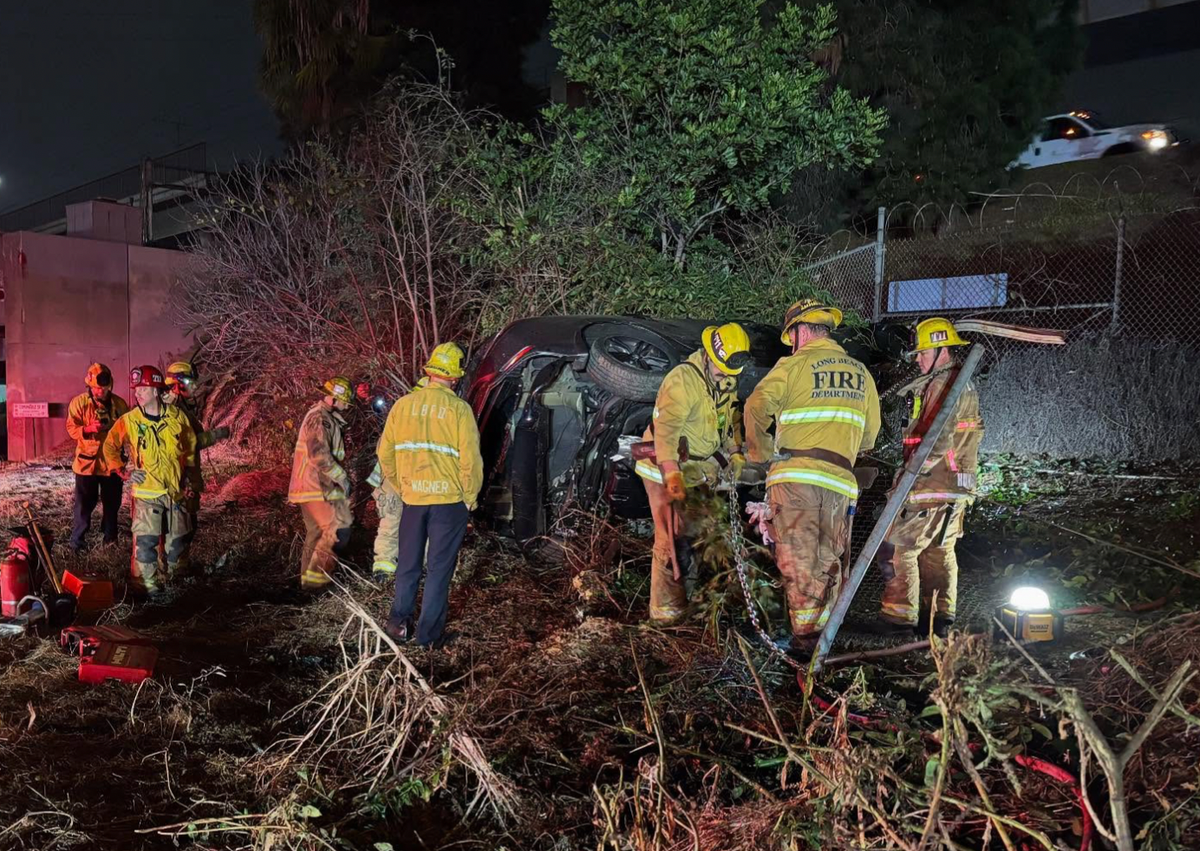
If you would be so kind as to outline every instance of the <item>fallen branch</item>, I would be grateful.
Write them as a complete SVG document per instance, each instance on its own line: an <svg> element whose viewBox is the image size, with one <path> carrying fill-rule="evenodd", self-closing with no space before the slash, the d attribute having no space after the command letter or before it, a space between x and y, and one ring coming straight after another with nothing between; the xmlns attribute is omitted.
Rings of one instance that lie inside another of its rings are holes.
<svg viewBox="0 0 1200 851"><path fill-rule="evenodd" d="M289 717L315 711L316 717L304 734L282 740L267 750L282 753L267 762L268 774L275 781L288 774L295 762L312 766L333 762L347 778L346 786L367 786L369 791L399 776L416 773L422 758L437 759L444 745L478 782L477 791L466 810L469 815L482 800L500 822L516 815L519 799L513 784L495 772L477 740L465 730L464 712L438 693L376 621L357 601L344 593L342 600L351 615L343 631L342 653L345 670L328 681L314 696L289 713ZM354 651L347 650L346 635L356 635Z"/></svg>

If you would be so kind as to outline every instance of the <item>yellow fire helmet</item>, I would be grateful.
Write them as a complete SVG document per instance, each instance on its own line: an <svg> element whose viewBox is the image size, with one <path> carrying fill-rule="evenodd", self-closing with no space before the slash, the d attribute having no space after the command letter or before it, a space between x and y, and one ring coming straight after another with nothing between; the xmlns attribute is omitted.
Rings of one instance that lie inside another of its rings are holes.
<svg viewBox="0 0 1200 851"><path fill-rule="evenodd" d="M843 315L841 310L816 299L806 299L794 303L785 313L781 335L781 342L787 345L791 345L790 332L797 324L803 323L827 326L832 329L837 327L842 323Z"/></svg>
<svg viewBox="0 0 1200 851"><path fill-rule="evenodd" d="M101 388L111 388L113 384L111 371L107 365L96 362L90 365L85 376L85 385L90 388L96 389Z"/></svg>
<svg viewBox="0 0 1200 851"><path fill-rule="evenodd" d="M465 358L465 353L457 343L449 342L441 344L434 348L427 363L424 367L424 372L430 375L450 379L458 379L464 375L463 362Z"/></svg>
<svg viewBox="0 0 1200 851"><path fill-rule="evenodd" d="M188 395L196 381L197 375L193 365L187 362L174 362L167 368L165 376L165 383L168 388L173 388L181 395Z"/></svg>
<svg viewBox="0 0 1200 851"><path fill-rule="evenodd" d="M922 320L916 327L916 345L912 353L938 348L967 345L967 342L960 337L953 324L947 319L939 317Z"/></svg>
<svg viewBox="0 0 1200 851"><path fill-rule="evenodd" d="M340 376L335 376L326 381L323 385L324 391L330 396L341 401L348 403L352 402L354 397L354 392L351 383L346 377Z"/></svg>
<svg viewBox="0 0 1200 851"><path fill-rule="evenodd" d="M746 331L738 323L728 323L719 327L710 325L702 332L702 343L707 354L720 371L728 375L738 375L743 371L745 364L749 359L750 340Z"/></svg>

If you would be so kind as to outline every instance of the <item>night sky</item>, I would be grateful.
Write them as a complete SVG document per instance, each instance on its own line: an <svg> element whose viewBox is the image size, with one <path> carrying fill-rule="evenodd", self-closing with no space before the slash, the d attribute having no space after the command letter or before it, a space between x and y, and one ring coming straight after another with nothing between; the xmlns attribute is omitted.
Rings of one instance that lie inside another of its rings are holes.
<svg viewBox="0 0 1200 851"><path fill-rule="evenodd" d="M136 164L144 156L158 156L196 142L207 141L210 167L227 168L233 161L281 151L276 121L256 82L260 46L253 28L250 0L44 0L22 3L6 1L0 20L0 213Z"/></svg>

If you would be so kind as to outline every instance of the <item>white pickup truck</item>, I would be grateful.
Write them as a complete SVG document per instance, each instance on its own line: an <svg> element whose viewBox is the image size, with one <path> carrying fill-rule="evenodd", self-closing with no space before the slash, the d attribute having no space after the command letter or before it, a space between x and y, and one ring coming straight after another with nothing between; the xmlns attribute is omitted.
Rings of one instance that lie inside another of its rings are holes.
<svg viewBox="0 0 1200 851"><path fill-rule="evenodd" d="M1161 124L1137 124L1114 127L1109 127L1102 123L1094 112L1080 110L1045 118L1034 141L1010 166L1032 168L1142 151L1155 153L1180 143L1171 127Z"/></svg>

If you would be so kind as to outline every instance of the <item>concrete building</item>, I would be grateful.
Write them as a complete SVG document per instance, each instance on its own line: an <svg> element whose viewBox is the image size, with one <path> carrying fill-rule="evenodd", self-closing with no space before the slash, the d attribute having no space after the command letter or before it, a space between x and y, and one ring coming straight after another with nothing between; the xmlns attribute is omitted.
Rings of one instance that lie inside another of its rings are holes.
<svg viewBox="0 0 1200 851"><path fill-rule="evenodd" d="M139 209L109 202L91 201L69 206L66 211L67 235L50 235L26 231L0 234L0 300L7 403L7 459L17 461L33 460L66 441L65 414L70 400L84 390L83 378L90 362L101 361L112 369L115 391L130 401L126 378L131 367L145 362L163 366L190 348L191 343L172 321L168 294L188 255L180 252L141 245L142 218Z"/></svg>

